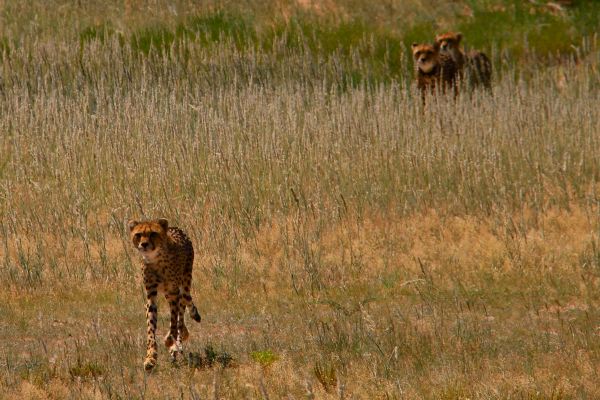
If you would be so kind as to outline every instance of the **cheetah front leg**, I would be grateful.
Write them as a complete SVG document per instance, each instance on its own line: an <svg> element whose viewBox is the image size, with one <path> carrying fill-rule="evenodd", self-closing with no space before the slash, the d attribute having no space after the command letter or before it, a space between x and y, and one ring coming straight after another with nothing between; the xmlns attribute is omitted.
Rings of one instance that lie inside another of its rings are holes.
<svg viewBox="0 0 600 400"><path fill-rule="evenodd" d="M153 296L148 295L148 298L146 306L147 312L146 314L147 318L147 351L144 363L144 367L146 371L151 371L155 366L157 362L157 345L155 336L157 323L157 314L156 291Z"/></svg>
<svg viewBox="0 0 600 400"><path fill-rule="evenodd" d="M158 284L151 276L144 274L144 284L146 292L146 306L147 328L147 350L146 357L144 361L144 367L146 371L150 371L157 365L157 356L158 352L156 339L157 317L157 296Z"/></svg>

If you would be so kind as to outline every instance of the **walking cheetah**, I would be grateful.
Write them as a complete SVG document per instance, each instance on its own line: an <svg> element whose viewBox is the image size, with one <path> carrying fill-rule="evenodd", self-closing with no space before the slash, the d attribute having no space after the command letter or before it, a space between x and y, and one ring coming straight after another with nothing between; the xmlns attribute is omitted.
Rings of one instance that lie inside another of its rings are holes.
<svg viewBox="0 0 600 400"><path fill-rule="evenodd" d="M462 37L461 33L448 32L436 36L436 43L439 47L442 54L446 54L452 57L458 68L461 81L465 81L472 89L480 85L491 91L492 69L492 65L489 59L485 53L479 51L473 50L466 53L461 49L460 44Z"/></svg>
<svg viewBox="0 0 600 400"><path fill-rule="evenodd" d="M184 308L189 307L190 317L200 323L201 317L190 295L194 254L193 246L190 240L182 230L176 227L169 227L167 219L160 219L150 221L140 222L131 219L128 223L131 239L142 258L142 269L147 301L146 306L147 314L147 353L144 363L144 368L148 371L152 370L157 362L157 345L155 336L157 324L157 295L159 291L164 293L170 307L171 316L169 333L165 337L165 346L170 349L171 360L175 360L178 353L182 351L182 341L188 340L189 334L184 322Z"/></svg>
<svg viewBox="0 0 600 400"><path fill-rule="evenodd" d="M412 43L412 50L415 66L417 85L421 92L424 102L427 91L433 94L440 89L444 94L448 87L452 87L455 97L458 93L458 88L456 83L457 71L457 66L450 56L440 53L438 45L422 44Z"/></svg>

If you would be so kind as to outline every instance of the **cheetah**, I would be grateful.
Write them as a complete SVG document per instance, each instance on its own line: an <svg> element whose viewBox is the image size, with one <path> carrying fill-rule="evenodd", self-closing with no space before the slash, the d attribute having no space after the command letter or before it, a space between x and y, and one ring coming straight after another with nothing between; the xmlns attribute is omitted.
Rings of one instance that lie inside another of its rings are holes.
<svg viewBox="0 0 600 400"><path fill-rule="evenodd" d="M190 317L200 323L201 317L192 300L190 293L194 253L192 242L182 230L176 227L170 227L166 218L141 222L133 220L128 221L128 226L132 243L142 257L142 265L143 281L146 293L147 339L147 352L144 364L145 371L151 371L157 363L157 345L155 336L157 324L157 295L159 291L163 293L169 303L171 315L169 331L164 340L165 345L170 351L171 360L175 361L178 353L182 352L182 341L188 340L189 334L184 322L184 311L188 306Z"/></svg>
<svg viewBox="0 0 600 400"><path fill-rule="evenodd" d="M456 64L450 56L440 53L438 45L422 44L413 43L411 47L413 55L416 75L417 85L421 92L424 102L427 91L433 94L438 90L445 92L448 87L452 87L455 97L458 93L458 88L456 82L457 74L458 70Z"/></svg>
<svg viewBox="0 0 600 400"><path fill-rule="evenodd" d="M481 85L488 90L491 90L492 72L492 65L489 58L485 53L475 50L470 51L466 53L461 49L460 44L462 37L462 33L447 32L449 33L440 34L436 36L436 43L440 48L441 53L451 56L458 68L461 81L465 81L470 88L473 89Z"/></svg>

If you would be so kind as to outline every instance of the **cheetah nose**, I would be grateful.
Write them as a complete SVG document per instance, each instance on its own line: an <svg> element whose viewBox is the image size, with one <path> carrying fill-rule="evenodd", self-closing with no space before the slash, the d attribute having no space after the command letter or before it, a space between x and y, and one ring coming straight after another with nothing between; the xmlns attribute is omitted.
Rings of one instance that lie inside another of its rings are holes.
<svg viewBox="0 0 600 400"><path fill-rule="evenodd" d="M147 242L142 242L144 243L140 243L140 244L144 249L148 247L149 243Z"/></svg>

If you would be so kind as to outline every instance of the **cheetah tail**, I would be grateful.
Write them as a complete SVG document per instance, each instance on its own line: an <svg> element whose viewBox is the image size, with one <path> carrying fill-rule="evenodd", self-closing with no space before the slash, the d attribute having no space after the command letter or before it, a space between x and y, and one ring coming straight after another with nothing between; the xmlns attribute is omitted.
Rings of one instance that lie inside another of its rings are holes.
<svg viewBox="0 0 600 400"><path fill-rule="evenodd" d="M192 302L189 312L189 314L192 319L199 323L201 322L201 316L198 310L194 304Z"/></svg>

